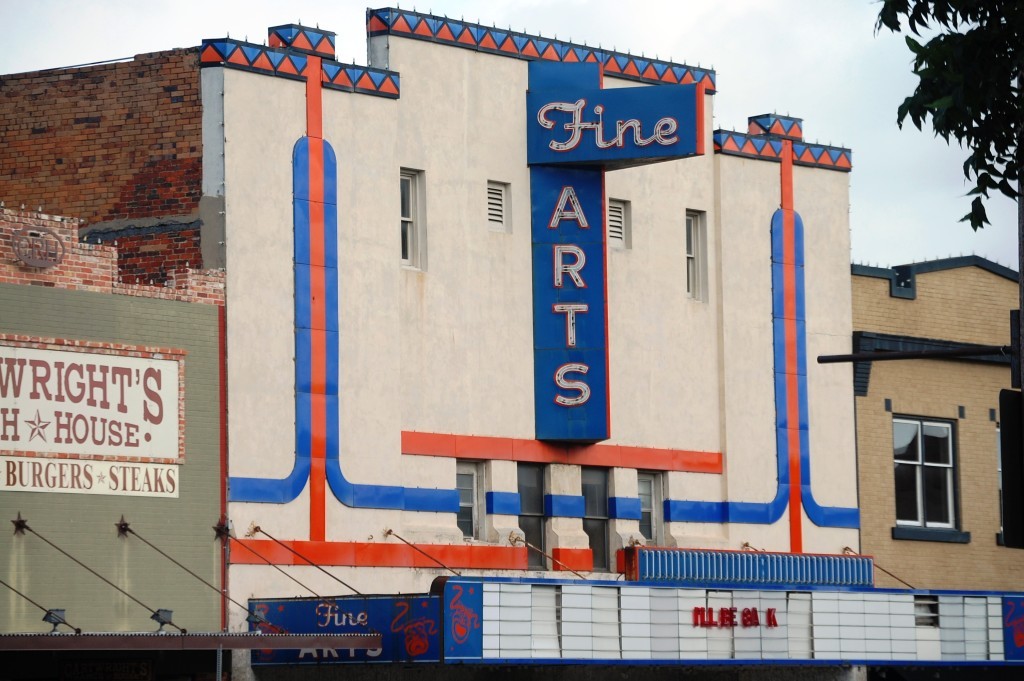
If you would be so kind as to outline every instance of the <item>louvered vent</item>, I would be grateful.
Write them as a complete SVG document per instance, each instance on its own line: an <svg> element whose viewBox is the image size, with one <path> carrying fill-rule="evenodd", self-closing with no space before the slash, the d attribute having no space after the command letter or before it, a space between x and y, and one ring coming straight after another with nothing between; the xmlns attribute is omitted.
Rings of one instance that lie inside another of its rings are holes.
<svg viewBox="0 0 1024 681"><path fill-rule="evenodd" d="M487 210L488 224L491 229L497 231L507 231L506 210L506 201L507 185L496 182L488 182L487 189Z"/></svg>
<svg viewBox="0 0 1024 681"><path fill-rule="evenodd" d="M626 248L626 243L627 213L626 202L618 199L610 199L608 206L608 239L611 246L617 248Z"/></svg>

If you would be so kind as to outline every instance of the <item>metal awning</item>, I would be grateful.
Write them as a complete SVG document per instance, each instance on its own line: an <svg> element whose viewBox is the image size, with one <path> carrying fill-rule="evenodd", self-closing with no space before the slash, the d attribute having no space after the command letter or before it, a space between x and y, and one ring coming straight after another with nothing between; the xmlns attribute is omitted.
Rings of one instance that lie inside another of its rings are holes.
<svg viewBox="0 0 1024 681"><path fill-rule="evenodd" d="M229 649L372 649L381 647L381 635L377 633L357 634L277 634L255 633L172 633L168 632L136 633L111 632L107 633L34 633L0 634L0 651L107 650L206 650Z"/></svg>

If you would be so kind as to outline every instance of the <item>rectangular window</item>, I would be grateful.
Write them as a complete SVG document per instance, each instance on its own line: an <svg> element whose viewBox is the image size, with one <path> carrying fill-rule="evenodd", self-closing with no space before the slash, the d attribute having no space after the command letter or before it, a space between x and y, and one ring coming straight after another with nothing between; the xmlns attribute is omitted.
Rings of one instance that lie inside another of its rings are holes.
<svg viewBox="0 0 1024 681"><path fill-rule="evenodd" d="M685 229L686 263L686 288L688 296L693 299L704 302L707 300L706 247L706 227L703 213L693 212L687 212Z"/></svg>
<svg viewBox="0 0 1024 681"><path fill-rule="evenodd" d="M662 543L661 531L661 511L662 497L661 488L662 482L660 474L654 473L638 473L638 480L639 496L641 504L641 517L639 526L640 532L649 544L658 545Z"/></svg>
<svg viewBox="0 0 1024 681"><path fill-rule="evenodd" d="M631 249L631 209L630 202L619 199L609 198L607 212L607 226L609 247L617 249Z"/></svg>
<svg viewBox="0 0 1024 681"><path fill-rule="evenodd" d="M954 502L954 458L952 436L952 424L945 422L904 418L893 420L894 477L895 481L897 524L930 528L953 528L955 523Z"/></svg>
<svg viewBox="0 0 1024 681"><path fill-rule="evenodd" d="M584 511L583 528L589 539L589 546L593 554L593 570L598 571L608 571L610 567L608 532L608 469L583 467L581 471L584 502Z"/></svg>
<svg viewBox="0 0 1024 681"><path fill-rule="evenodd" d="M510 184L488 180L487 187L487 218L489 230L506 233L511 231L510 196Z"/></svg>
<svg viewBox="0 0 1024 681"><path fill-rule="evenodd" d="M526 542L540 551L546 551L545 538L544 494L544 465L518 463L517 467L518 481L518 489L521 507L519 519L520 528L524 533ZM532 569L546 569L546 557L536 550L528 549L528 567Z"/></svg>
<svg viewBox="0 0 1024 681"><path fill-rule="evenodd" d="M402 169L400 173L400 181L401 263L412 268L424 269L425 259L425 191L422 171Z"/></svg>
<svg viewBox="0 0 1024 681"><path fill-rule="evenodd" d="M459 495L459 509L456 522L466 538L480 538L480 525L482 517L481 502L483 495L480 490L481 477L479 473L479 464L468 462L458 462L456 487Z"/></svg>

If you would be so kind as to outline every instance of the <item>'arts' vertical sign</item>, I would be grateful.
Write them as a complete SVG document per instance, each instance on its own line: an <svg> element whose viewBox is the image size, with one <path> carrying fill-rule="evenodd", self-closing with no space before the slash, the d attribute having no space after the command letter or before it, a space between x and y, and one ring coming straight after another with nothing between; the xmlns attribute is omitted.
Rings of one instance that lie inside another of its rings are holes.
<svg viewBox="0 0 1024 681"><path fill-rule="evenodd" d="M575 442L594 442L610 438L606 230L604 171L698 154L700 90L694 84L601 90L599 65L532 62L529 68L529 88L527 95L527 141L531 178L535 409L536 439Z"/></svg>

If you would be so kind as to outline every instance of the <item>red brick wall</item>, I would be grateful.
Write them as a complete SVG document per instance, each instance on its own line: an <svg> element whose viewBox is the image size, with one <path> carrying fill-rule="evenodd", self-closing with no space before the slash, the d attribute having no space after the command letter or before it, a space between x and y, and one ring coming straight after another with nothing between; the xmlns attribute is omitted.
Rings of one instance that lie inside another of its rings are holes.
<svg viewBox="0 0 1024 681"><path fill-rule="evenodd" d="M167 225L140 229L136 228L88 234L82 241L112 245L116 243L118 254L117 262L119 275L124 283L148 283L163 284L171 273L177 270L202 268L200 229L197 223L182 225Z"/></svg>
<svg viewBox="0 0 1024 681"><path fill-rule="evenodd" d="M80 221L70 218L0 208L0 284L30 285L152 298L158 298L223 306L225 275L223 270L201 271L198 266L169 268L159 285L148 285L148 278L136 282L119 276L117 264L120 260L118 249L112 245L98 245L79 242ZM63 256L58 266L47 268L29 266L20 259L14 246L15 237L23 230L41 229L52 231L64 246ZM158 259L162 266L166 261Z"/></svg>
<svg viewBox="0 0 1024 681"><path fill-rule="evenodd" d="M197 48L138 55L128 62L0 76L0 198L10 208L24 207L83 219L91 224L121 220L197 214L201 190L201 107Z"/></svg>

